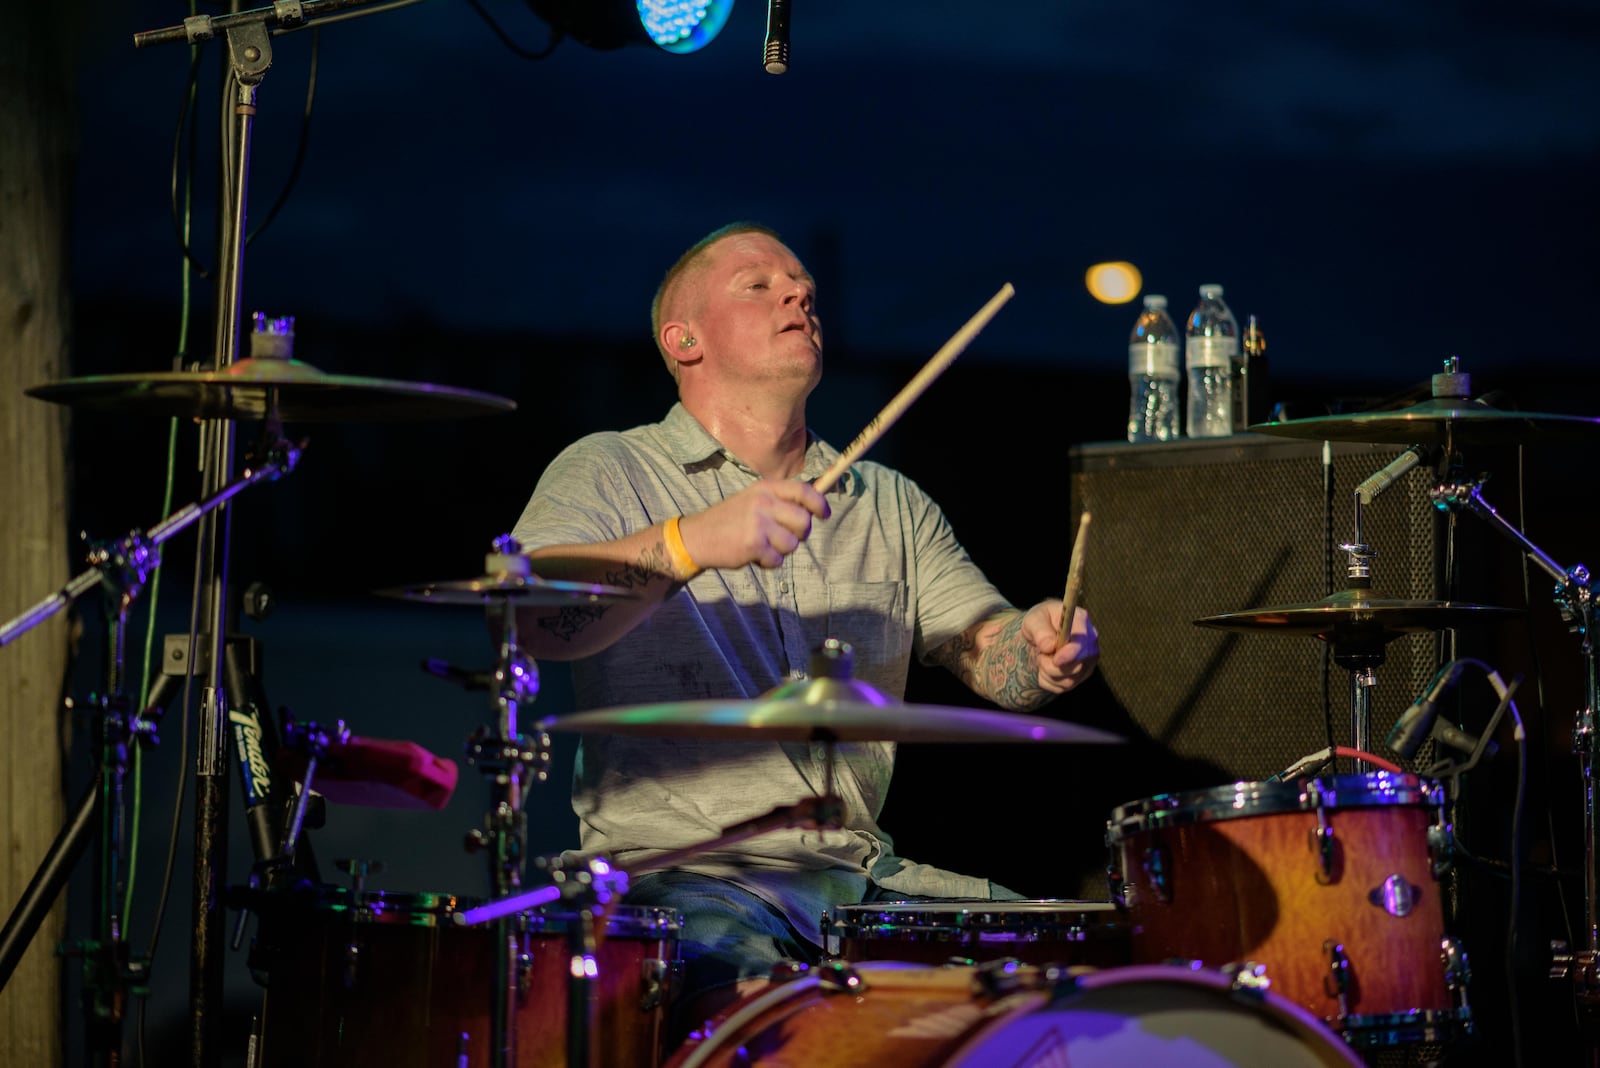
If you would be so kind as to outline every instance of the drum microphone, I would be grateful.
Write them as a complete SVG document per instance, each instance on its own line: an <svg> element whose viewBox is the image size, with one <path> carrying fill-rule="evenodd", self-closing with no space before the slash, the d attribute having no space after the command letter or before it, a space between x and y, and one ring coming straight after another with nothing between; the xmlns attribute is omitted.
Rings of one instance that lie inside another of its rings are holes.
<svg viewBox="0 0 1600 1068"><path fill-rule="evenodd" d="M784 74L788 68L790 23L789 18L789 0L768 0L768 16L764 55L764 69L770 74Z"/></svg>
<svg viewBox="0 0 1600 1068"><path fill-rule="evenodd" d="M1424 741L1432 735L1437 715L1437 705L1444 694L1458 682L1467 664L1466 660L1452 660L1441 669L1425 693L1405 710L1387 737L1386 745L1403 758L1412 758Z"/></svg>

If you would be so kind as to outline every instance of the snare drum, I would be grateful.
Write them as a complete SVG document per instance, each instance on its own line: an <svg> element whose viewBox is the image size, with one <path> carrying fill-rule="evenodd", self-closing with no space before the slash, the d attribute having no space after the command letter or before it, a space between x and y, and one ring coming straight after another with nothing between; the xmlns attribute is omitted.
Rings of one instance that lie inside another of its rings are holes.
<svg viewBox="0 0 1600 1068"><path fill-rule="evenodd" d="M1249 963L1263 966L1272 988L1329 1023L1356 1046L1448 1041L1470 1030L1465 954L1444 932L1440 876L1447 863L1450 833L1438 785L1409 774L1371 773L1274 783L1242 783L1189 793L1159 796L1116 808L1107 823L1113 886L1128 908L1133 956L1139 963L1191 958L1212 967Z"/></svg>
<svg viewBox="0 0 1600 1068"><path fill-rule="evenodd" d="M1031 963L1111 967L1132 962L1127 919L1112 902L1057 900L975 900L869 903L841 906L824 916L824 945L829 955L850 961L893 960L940 964L956 958L979 962L1009 957Z"/></svg>
<svg viewBox="0 0 1600 1068"><path fill-rule="evenodd" d="M745 1065L918 1068L1070 1065L1074 1068L1126 1068L1130 1065L1181 1065L1192 1068L1354 1068L1363 1062L1308 1012L1269 991L1238 990L1223 974L1162 964L1106 970L1074 969L1075 977L1058 981L1051 972L1021 965L1004 972L973 965L934 967L904 963L837 963L742 1000L678 1050L668 1068L732 1068Z"/></svg>
<svg viewBox="0 0 1600 1068"><path fill-rule="evenodd" d="M261 1020L258 1065L279 1068L380 1064L394 1068L489 1063L492 980L495 957L493 925L457 926L453 915L470 904L447 894L354 893L330 886L310 895L288 894L264 908L259 894L252 905L262 912L259 964L267 972L267 992ZM658 1065L663 1055L665 1004L677 956L680 917L667 910L619 905L597 945L599 1033L590 1039L606 1068ZM535 909L517 918L519 945L513 1022L516 1068L559 1068L566 1063L568 916Z"/></svg>

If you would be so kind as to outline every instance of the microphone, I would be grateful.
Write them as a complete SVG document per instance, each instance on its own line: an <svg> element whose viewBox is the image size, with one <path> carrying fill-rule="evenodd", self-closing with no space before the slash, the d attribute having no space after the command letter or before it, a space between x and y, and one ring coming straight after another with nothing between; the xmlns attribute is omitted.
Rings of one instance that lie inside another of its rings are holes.
<svg viewBox="0 0 1600 1068"><path fill-rule="evenodd" d="M784 74L788 69L790 24L789 15L789 0L768 0L768 17L764 56L764 69L770 74Z"/></svg>
<svg viewBox="0 0 1600 1068"><path fill-rule="evenodd" d="M1356 487L1355 494L1363 505L1368 505L1382 492L1420 463L1429 462L1433 451L1430 446L1419 444L1409 447L1393 461L1363 481Z"/></svg>
<svg viewBox="0 0 1600 1068"><path fill-rule="evenodd" d="M1432 735L1437 714L1437 706L1442 696L1459 681L1467 662L1463 660L1452 660L1437 674L1426 692L1405 710L1387 737L1386 745L1403 758L1412 758L1423 743Z"/></svg>

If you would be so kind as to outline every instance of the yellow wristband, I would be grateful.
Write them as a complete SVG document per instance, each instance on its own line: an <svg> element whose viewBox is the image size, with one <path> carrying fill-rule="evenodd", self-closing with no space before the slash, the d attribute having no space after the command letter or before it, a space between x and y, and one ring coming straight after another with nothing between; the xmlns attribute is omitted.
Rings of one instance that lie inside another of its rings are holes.
<svg viewBox="0 0 1600 1068"><path fill-rule="evenodd" d="M702 569L696 564L684 545L679 527L681 516L676 516L664 523L664 541L674 581L685 582L699 574Z"/></svg>

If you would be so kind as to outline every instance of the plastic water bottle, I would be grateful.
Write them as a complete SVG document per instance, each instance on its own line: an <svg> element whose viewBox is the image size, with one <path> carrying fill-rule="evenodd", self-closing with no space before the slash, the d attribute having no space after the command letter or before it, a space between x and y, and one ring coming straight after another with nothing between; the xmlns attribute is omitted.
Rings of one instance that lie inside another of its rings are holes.
<svg viewBox="0 0 1600 1068"><path fill-rule="evenodd" d="M1200 285L1200 300L1188 319L1186 331L1186 360L1188 376L1188 390L1186 432L1190 438L1229 436L1233 427L1233 369L1238 353L1238 327L1235 318L1223 299L1223 286L1215 284Z"/></svg>
<svg viewBox="0 0 1600 1068"><path fill-rule="evenodd" d="M1143 301L1144 309L1133 328L1129 341L1129 379L1131 392L1127 436L1130 443L1165 442L1179 437L1179 385L1180 375L1178 331L1167 311L1167 297L1157 294L1147 294Z"/></svg>

